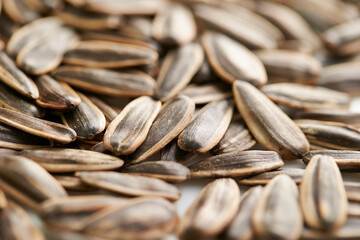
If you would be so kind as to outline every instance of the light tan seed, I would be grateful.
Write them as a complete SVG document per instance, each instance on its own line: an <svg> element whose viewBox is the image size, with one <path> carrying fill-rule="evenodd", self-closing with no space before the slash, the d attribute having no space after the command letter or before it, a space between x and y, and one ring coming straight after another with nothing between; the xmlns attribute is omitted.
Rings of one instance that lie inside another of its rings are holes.
<svg viewBox="0 0 360 240"><path fill-rule="evenodd" d="M105 69L70 66L62 66L53 71L53 76L58 80L63 81L77 88L96 93L104 95L115 96L121 96L136 97L146 95L151 95L154 93L155 85L155 80L150 76L139 71L114 71Z"/></svg>
<svg viewBox="0 0 360 240"><path fill-rule="evenodd" d="M124 163L124 161L116 157L104 154L91 151L75 149L59 148L54 149L45 149L23 150L19 154L28 158L35 161L49 172L72 172L79 171L102 170L108 170L115 169L121 167Z"/></svg>
<svg viewBox="0 0 360 240"><path fill-rule="evenodd" d="M202 36L202 42L209 62L214 72L223 80L229 83L231 83L238 79L247 81L256 86L264 85L267 81L267 77L265 69L259 58L241 44L223 34L215 32L205 32Z"/></svg>
<svg viewBox="0 0 360 240"><path fill-rule="evenodd" d="M33 117L29 116L25 114L14 111L8 109L0 108L0 122L8 125L23 131L32 135L56 141L62 143L69 143L75 140L76 136L76 132L72 129L63 125Z"/></svg>
<svg viewBox="0 0 360 240"><path fill-rule="evenodd" d="M6 207L8 206L8 202L3 191L1 189L0 192L0 211Z"/></svg>
<svg viewBox="0 0 360 240"><path fill-rule="evenodd" d="M325 109L325 110L320 109L318 110L310 110L301 112L297 112L294 116L295 119L310 119L323 121L336 122L340 122L358 127L360 126L360 113L356 112L352 112L347 110L329 110Z"/></svg>
<svg viewBox="0 0 360 240"><path fill-rule="evenodd" d="M49 0L45 1L39 0L23 0L27 5L32 7L35 10L42 13L46 13L50 11L57 11L62 10L64 2L60 0Z"/></svg>
<svg viewBox="0 0 360 240"><path fill-rule="evenodd" d="M344 225L346 220L347 198L340 171L332 157L320 155L315 155L307 166L300 187L300 200L304 219L307 225L313 228L330 230L337 229Z"/></svg>
<svg viewBox="0 0 360 240"><path fill-rule="evenodd" d="M38 99L39 95L38 89L33 81L27 77L3 51L0 51L0 81L7 85L21 94L25 96L34 99Z"/></svg>
<svg viewBox="0 0 360 240"><path fill-rule="evenodd" d="M93 139L95 135L99 134L105 129L106 125L106 120L104 115L101 110L97 107L84 95L78 92L78 94L81 99L81 103L77 107L70 111L62 114L61 117L65 125L66 125L74 129L77 134L77 137L81 139Z"/></svg>
<svg viewBox="0 0 360 240"><path fill-rule="evenodd" d="M104 209L95 214L87 219L83 232L93 236L105 237L108 239L119 239L119 235L123 240L132 239L142 239L146 240L155 239L161 239L174 231L178 221L175 206L166 200L157 198L140 198L129 201L125 204Z"/></svg>
<svg viewBox="0 0 360 240"><path fill-rule="evenodd" d="M275 152L271 151L266 151L250 150L252 151L235 152L224 154L222 154L206 158L190 166L191 174L192 177L245 177L251 175L262 173L268 171L282 167L284 164L282 160L279 155Z"/></svg>
<svg viewBox="0 0 360 240"><path fill-rule="evenodd" d="M183 130L191 121L195 109L195 105L193 101L189 98L181 95L164 104L160 112L150 128L149 132L143 144L135 151L131 157L132 160L131 163L138 163L143 161L154 154L159 151L164 147L172 140L178 136Z"/></svg>
<svg viewBox="0 0 360 240"><path fill-rule="evenodd" d="M310 162L311 158L318 154L326 156L329 156L333 158L338 166L340 170L353 170L360 169L360 152L358 151L333 150L313 150L308 152L303 155L303 160L306 165Z"/></svg>
<svg viewBox="0 0 360 240"><path fill-rule="evenodd" d="M122 169L122 172L129 173L135 175L137 175L158 178L166 181L173 182L181 182L186 180L190 178L190 172L188 168L181 164L173 161L166 161L163 160L159 161L148 161L133 165L128 166Z"/></svg>
<svg viewBox="0 0 360 240"><path fill-rule="evenodd" d="M204 153L208 151L214 147L221 139L225 133L230 123L232 117L233 111L233 103L228 100L220 100L208 104L200 110L195 118L183 131L178 138L178 146L183 150L195 152L200 153Z"/></svg>
<svg viewBox="0 0 360 240"><path fill-rule="evenodd" d="M300 184L305 171L304 169L296 168L284 168L276 170L267 172L266 172L249 177L246 178L239 181L240 184L245 185L265 185L269 183L273 178L279 175L286 175L290 177L296 184Z"/></svg>
<svg viewBox="0 0 360 240"><path fill-rule="evenodd" d="M160 70L157 82L157 88L155 93L155 97L160 100L163 101L167 100L173 97L183 89L188 84L199 69L202 63L204 58L204 54L201 46L197 43L191 43L181 46L170 52L166 55L163 63Z"/></svg>
<svg viewBox="0 0 360 240"><path fill-rule="evenodd" d="M144 142L152 124L159 112L161 107L161 102L152 100L150 97L144 96L134 100L127 105L121 112L109 125L104 136L104 146L116 155L127 155L132 153Z"/></svg>
<svg viewBox="0 0 360 240"><path fill-rule="evenodd" d="M243 117L249 129L258 142L268 149L279 152L284 158L288 158L301 157L304 153L309 151L309 144L305 136L296 124L279 108L270 100L258 90L247 82L241 81L236 81L233 85L233 92L236 104L239 111Z"/></svg>
<svg viewBox="0 0 360 240"><path fill-rule="evenodd" d="M324 149L352 150L359 150L360 142L360 131L353 127L342 123L332 122L328 122L312 120L296 120L296 122L305 135L309 141L311 145L311 149L319 150Z"/></svg>
<svg viewBox="0 0 360 240"><path fill-rule="evenodd" d="M261 239L299 239L303 226L303 222L300 205L298 200L299 194L297 186L289 176L285 175L279 175L269 182L265 187L259 199L256 203L252 217L252 222L256 235Z"/></svg>
<svg viewBox="0 0 360 240"><path fill-rule="evenodd" d="M207 104L207 103L227 98L231 96L232 95L231 90L227 85L220 83L209 83L207 84L199 85L191 84L189 85L182 91L180 93L189 97L196 103L194 104Z"/></svg>
<svg viewBox="0 0 360 240"><path fill-rule="evenodd" d="M42 107L47 108L61 110L65 110L73 108L80 104L81 100L77 93L67 84L63 82L58 82L48 75L42 75L36 80L36 84L39 90L39 97L36 101L37 104Z"/></svg>
<svg viewBox="0 0 360 240"><path fill-rule="evenodd" d="M24 24L32 21L38 18L40 18L40 14L35 11L25 4L23 0L3 0L3 4L4 12L14 21L20 24Z"/></svg>
<svg viewBox="0 0 360 240"><path fill-rule="evenodd" d="M112 191L118 193L130 196L156 196L165 198L171 200L176 200L180 198L180 193L177 187L174 186L159 179L148 177L131 175L129 174L113 172L109 171L105 172L98 171L96 172L77 172L75 176L79 176L82 181L89 185Z"/></svg>
<svg viewBox="0 0 360 240"><path fill-rule="evenodd" d="M236 183L233 179L223 178L214 181L204 187L199 194L188 210L180 223L178 230L179 231L180 239L203 239L217 236L230 223L237 213L236 211L240 202L240 191Z"/></svg>
<svg viewBox="0 0 360 240"><path fill-rule="evenodd" d="M158 60L158 54L152 49L140 46L135 45L118 43L107 41L82 41L73 49L68 51L64 56L64 63L75 65L85 66L89 67L106 68L116 68L137 66L147 64L151 64Z"/></svg>
<svg viewBox="0 0 360 240"><path fill-rule="evenodd" d="M230 224L226 229L224 233L225 238L229 240L236 240L240 239L245 240L249 240L254 238L254 232L252 227L251 217L254 211L256 203L260 196L263 190L263 186L258 186L250 189L244 193L241 197L240 202L237 213L235 217Z"/></svg>
<svg viewBox="0 0 360 240"><path fill-rule="evenodd" d="M347 197L349 201L355 201L360 202L360 183L356 182L347 182L345 181L344 183L343 181L346 192Z"/></svg>

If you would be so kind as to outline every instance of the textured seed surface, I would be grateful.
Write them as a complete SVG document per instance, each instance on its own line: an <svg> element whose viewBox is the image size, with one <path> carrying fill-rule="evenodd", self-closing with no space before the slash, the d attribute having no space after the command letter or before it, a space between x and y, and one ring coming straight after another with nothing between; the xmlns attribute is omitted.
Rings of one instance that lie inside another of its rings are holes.
<svg viewBox="0 0 360 240"><path fill-rule="evenodd" d="M192 84L187 86L182 92L181 90L181 94L185 95L191 98L195 103L196 104L204 104L222 99L227 98L231 96L231 90L227 85L220 83L211 83L207 84L199 85Z"/></svg>
<svg viewBox="0 0 360 240"><path fill-rule="evenodd" d="M338 166L340 170L355 170L360 168L360 152L358 151L336 150L313 150L309 152L308 152L303 155L303 160L305 164L309 163L312 157L319 154L325 156L329 156L333 158Z"/></svg>
<svg viewBox="0 0 360 240"><path fill-rule="evenodd" d="M96 189L97 188L88 185L83 182L82 182L80 178L73 175L54 175L55 178L59 183L62 186L67 190L78 191L95 191Z"/></svg>
<svg viewBox="0 0 360 240"><path fill-rule="evenodd" d="M299 157L306 152L309 151L309 144L305 136L296 124L279 108L257 89L248 83L241 81L236 81L233 85L233 91L237 108L242 115L249 129L258 142L268 149L279 152L283 157L288 158Z"/></svg>
<svg viewBox="0 0 360 240"><path fill-rule="evenodd" d="M317 110L312 110L300 112L297 112L294 116L294 118L301 119L310 119L324 121L337 122L341 122L346 124L353 125L357 127L360 126L360 113L356 112L352 112L347 110L324 110L321 109Z"/></svg>
<svg viewBox="0 0 360 240"><path fill-rule="evenodd" d="M259 174L240 180L239 183L245 185L265 185L269 183L273 178L279 175L288 175L296 184L300 184L305 171L304 169L296 168L284 168L276 170L267 172L266 172Z"/></svg>
<svg viewBox="0 0 360 240"><path fill-rule="evenodd" d="M348 200L356 201L360 202L360 183L356 182L349 182L345 181L344 184L344 185L346 192Z"/></svg>
<svg viewBox="0 0 360 240"><path fill-rule="evenodd" d="M328 156L316 155L310 160L303 177L300 189L300 201L305 222L309 226L316 229L338 229L345 224L347 211L347 198L341 174L333 158Z"/></svg>

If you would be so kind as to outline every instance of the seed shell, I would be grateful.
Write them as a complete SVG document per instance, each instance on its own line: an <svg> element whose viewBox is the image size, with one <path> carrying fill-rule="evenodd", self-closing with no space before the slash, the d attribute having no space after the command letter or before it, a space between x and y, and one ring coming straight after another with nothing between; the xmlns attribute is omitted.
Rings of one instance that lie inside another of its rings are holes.
<svg viewBox="0 0 360 240"><path fill-rule="evenodd" d="M301 112L297 112L293 117L296 119L310 119L322 121L337 122L343 122L341 123L352 125L357 127L360 126L360 113L356 112L352 112L347 110L326 110L320 109L318 110L310 110Z"/></svg>
<svg viewBox="0 0 360 240"><path fill-rule="evenodd" d="M308 152L303 155L303 160L305 164L309 163L312 157L319 154L325 156L329 156L333 158L338 166L340 170L355 170L360 169L360 152L358 151L335 150L334 150L313 150L309 152Z"/></svg>
<svg viewBox="0 0 360 240"><path fill-rule="evenodd" d="M193 84L189 85L182 91L180 93L189 97L196 103L194 104L205 104L230 97L232 95L231 90L232 89L229 89L227 85L220 83L207 83L209 84L197 85Z"/></svg>
<svg viewBox="0 0 360 240"><path fill-rule="evenodd" d="M28 6L25 4L23 0L3 0L3 2L4 12L14 21L18 23L23 24L30 22L40 17L40 14L33 10Z"/></svg>
<svg viewBox="0 0 360 240"><path fill-rule="evenodd" d="M240 180L239 183L243 185L265 185L269 183L273 178L279 175L286 175L290 177L296 184L300 184L305 171L304 169L296 168L284 168L280 169L266 172L259 174Z"/></svg>

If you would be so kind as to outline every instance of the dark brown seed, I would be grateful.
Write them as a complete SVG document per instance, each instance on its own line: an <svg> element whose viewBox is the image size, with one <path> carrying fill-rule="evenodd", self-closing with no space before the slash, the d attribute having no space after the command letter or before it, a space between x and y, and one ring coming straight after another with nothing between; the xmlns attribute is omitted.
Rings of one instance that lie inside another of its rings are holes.
<svg viewBox="0 0 360 240"><path fill-rule="evenodd" d="M300 109L341 109L345 109L349 107L350 103L350 98L347 94L329 89L321 87L315 86L309 86L300 84L292 83L277 83L264 86L261 90L273 101L280 104L290 107Z"/></svg>
<svg viewBox="0 0 360 240"><path fill-rule="evenodd" d="M315 84L318 78L321 73L322 69L321 63L314 57L310 55L303 53L295 51L287 50L262 50L256 52L257 57L260 59L265 67L269 80L273 82L294 82L306 84Z"/></svg>
<svg viewBox="0 0 360 240"><path fill-rule="evenodd" d="M153 22L152 31L154 38L160 42L171 45L181 45L192 42L196 36L196 24L194 19L190 10L183 6L179 4L170 4L172 5L163 8L158 12Z"/></svg>
<svg viewBox="0 0 360 240"><path fill-rule="evenodd" d="M192 80L192 82L199 84L203 83L207 83L215 79L215 75L214 75L210 65L206 57L205 55L204 60L199 70Z"/></svg>
<svg viewBox="0 0 360 240"><path fill-rule="evenodd" d="M238 79L241 79L247 81L256 86L264 85L267 81L267 77L265 69L263 65L256 55L255 55L245 47L239 43L223 34L215 32L207 32L202 35L202 42L209 62L214 72L223 80L229 83L231 83Z"/></svg>
<svg viewBox="0 0 360 240"><path fill-rule="evenodd" d="M116 157L104 154L91 151L75 149L59 148L54 149L46 149L22 150L19 154L33 160L39 164L49 172L71 172L80 171L103 170L109 170L118 168L122 166L124 162L120 159Z"/></svg>
<svg viewBox="0 0 360 240"><path fill-rule="evenodd" d="M332 157L335 161L339 168L339 169L344 170L355 170L360 169L360 153L359 151L355 151L333 150L313 150L309 152L308 152L303 155L303 160L306 165L308 164L312 157L319 154L321 155L328 156Z"/></svg>
<svg viewBox="0 0 360 240"><path fill-rule="evenodd" d="M243 120L233 120L230 124L222 139L220 141L211 151L212 153L219 154L228 153L236 151L243 151L249 149L256 144L256 141L251 134L245 124Z"/></svg>
<svg viewBox="0 0 360 240"><path fill-rule="evenodd" d="M258 142L268 149L279 152L286 159L300 157L305 153L309 151L309 144L305 136L299 128L285 113L263 94L249 83L242 81L236 81L233 85L233 92L236 104L239 111L243 117L249 129Z"/></svg>
<svg viewBox="0 0 360 240"><path fill-rule="evenodd" d="M61 63L64 52L77 42L77 36L74 30L70 28L66 27L62 27L57 29L52 30L35 40L31 41L22 48L17 56L16 61L18 65L26 71L32 74L36 75L40 75L46 73L55 69Z"/></svg>
<svg viewBox="0 0 360 240"><path fill-rule="evenodd" d="M204 239L214 237L224 230L225 228L232 220L236 215L240 200L240 191L234 179L224 178L216 180L205 186L187 211L178 228L180 239Z"/></svg>
<svg viewBox="0 0 360 240"><path fill-rule="evenodd" d="M45 138L56 141L62 143L70 143L76 139L76 132L72 129L61 124L56 123L29 116L25 114L14 111L8 109L0 108L0 122L8 125L33 135L40 137Z"/></svg>
<svg viewBox="0 0 360 240"><path fill-rule="evenodd" d="M118 116L118 112L111 106L109 105L105 102L99 98L94 96L89 96L89 98L93 104L95 104L103 113L107 121L108 122L110 123L112 121Z"/></svg>
<svg viewBox="0 0 360 240"><path fill-rule="evenodd" d="M0 123L0 147L20 150L25 149L36 148L43 147L52 146L52 144L49 140L32 135L14 128L2 123Z"/></svg>
<svg viewBox="0 0 360 240"><path fill-rule="evenodd" d="M158 198L141 198L137 199L131 200L121 205L107 208L98 212L87 219L83 232L93 236L106 237L106 239L119 239L119 235L123 240L138 239L142 239L146 240L155 239L162 239L167 235L173 232L178 221L175 206L166 200Z"/></svg>
<svg viewBox="0 0 360 240"><path fill-rule="evenodd" d="M152 98L145 96L132 100L109 125L104 136L104 146L116 155L128 155L134 152L145 140L151 126L161 108L161 102L152 100Z"/></svg>
<svg viewBox="0 0 360 240"><path fill-rule="evenodd" d="M154 93L155 81L152 77L139 71L122 71L122 72L96 68L92 68L71 66L63 66L58 68L53 72L53 76L58 80L63 81L77 88L96 93L104 95L115 96L123 96L134 97L146 95L151 95Z"/></svg>
<svg viewBox="0 0 360 240"><path fill-rule="evenodd" d="M267 172L266 172L250 177L240 180L239 183L243 185L265 185L269 183L273 178L279 175L288 175L296 184L300 184L305 171L304 169L296 168L284 168L276 170Z"/></svg>
<svg viewBox="0 0 360 240"><path fill-rule="evenodd" d="M348 200L360 202L360 183L358 182L344 182L344 186L346 191L346 193Z"/></svg>
<svg viewBox="0 0 360 240"><path fill-rule="evenodd" d="M296 120L296 122L306 136L311 145L311 149L319 150L324 149L352 150L359 150L360 144L360 131L348 125L342 123L332 122L328 122L312 120Z"/></svg>
<svg viewBox="0 0 360 240"><path fill-rule="evenodd" d="M149 132L143 144L135 151L131 157L132 160L131 163L138 163L143 161L157 152L164 147L180 133L181 133L186 126L191 122L193 114L195 109L195 105L193 101L189 98L185 96L179 96L174 99L164 104L160 112L150 128Z"/></svg>
<svg viewBox="0 0 360 240"><path fill-rule="evenodd" d="M45 170L38 164L31 160L21 156L4 155L0 157L0 188L8 195L19 202L35 210L39 208L39 203L40 203L48 199L57 198L63 198L68 195L62 186Z"/></svg>
<svg viewBox="0 0 360 240"><path fill-rule="evenodd" d="M97 188L90 186L82 182L80 178L72 175L54 175L54 177L58 182L61 186L63 186L66 190L77 191L93 191L97 190Z"/></svg>
<svg viewBox="0 0 360 240"><path fill-rule="evenodd" d="M157 87L155 95L156 98L162 101L169 99L175 96L188 84L199 69L202 63L204 58L204 54L201 46L197 43L191 43L181 46L174 50L169 52L165 57L160 70L157 82Z"/></svg>
<svg viewBox="0 0 360 240"><path fill-rule="evenodd" d="M99 142L91 147L90 150L93 151L102 153L111 154L111 151L107 150L104 145L103 141L101 142Z"/></svg>
<svg viewBox="0 0 360 240"><path fill-rule="evenodd" d="M204 153L208 151L214 147L221 139L225 133L230 123L232 117L233 111L233 103L226 99L213 102L208 104L199 111L195 118L183 131L178 138L178 145L181 149L198 153Z"/></svg>
<svg viewBox="0 0 360 240"><path fill-rule="evenodd" d="M232 95L231 90L227 85L220 83L208 83L210 84L198 85L192 84L187 86L182 92L181 90L181 94L185 95L191 98L195 103L196 104L206 104L210 102L219 100L230 97Z"/></svg>
<svg viewBox="0 0 360 240"><path fill-rule="evenodd" d="M46 240L42 233L32 221L29 215L19 206L13 202L10 202L8 206L0 211L0 239L23 240L25 239L30 240Z"/></svg>
<svg viewBox="0 0 360 240"><path fill-rule="evenodd" d="M301 234L303 226L303 222L299 200L299 194L297 186L289 176L285 175L279 175L270 181L263 190L261 195L256 203L252 217L252 223L256 234L261 239L298 239Z"/></svg>
<svg viewBox="0 0 360 240"><path fill-rule="evenodd" d="M39 96L38 88L32 80L28 78L4 52L0 51L0 81L4 83L21 94L25 96L33 99L37 99Z"/></svg>
<svg viewBox="0 0 360 240"><path fill-rule="evenodd" d="M51 199L43 203L41 207L41 216L44 221L46 225L54 228L67 230L78 231L82 229L85 221L93 214L100 210L110 207L112 207L123 204L128 200L125 198L103 195L87 195L85 196L74 196L63 199Z"/></svg>
<svg viewBox="0 0 360 240"><path fill-rule="evenodd" d="M282 167L284 164L282 160L279 155L275 152L271 151L263 151L254 150L250 151L236 152L231 153L223 154L206 158L199 162L191 165L189 168L191 171L191 177L244 177L261 173Z"/></svg>
<svg viewBox="0 0 360 240"><path fill-rule="evenodd" d="M161 151L161 155L160 159L163 160L179 162L180 163L187 167L190 165L202 160L202 159L208 155L204 154L196 154L192 152L185 151L179 148L177 144L177 138L175 138L175 139L165 146Z"/></svg>
<svg viewBox="0 0 360 240"><path fill-rule="evenodd" d="M118 43L107 41L82 41L73 49L68 51L64 56L64 63L70 64L90 67L105 68L116 68L136 66L154 63L158 58L158 54L152 49L140 46L135 45Z"/></svg>
<svg viewBox="0 0 360 240"><path fill-rule="evenodd" d="M324 110L321 109L317 110L312 110L300 112L296 112L294 116L294 118L301 119L310 119L323 121L336 122L340 122L358 127L360 127L360 113L356 112L352 112L347 110Z"/></svg>
<svg viewBox="0 0 360 240"><path fill-rule="evenodd" d="M106 126L106 120L104 115L101 110L96 107L87 97L82 94L78 92L77 94L81 97L81 103L75 108L71 111L63 113L62 118L64 124L74 129L77 134L77 137L81 139L90 139L94 138L94 136L98 134L104 130Z"/></svg>
<svg viewBox="0 0 360 240"><path fill-rule="evenodd" d="M18 28L18 25L6 16L4 14L0 14L0 38L3 42L4 44L3 48L5 48L5 42L9 42L8 41L13 34Z"/></svg>
<svg viewBox="0 0 360 240"><path fill-rule="evenodd" d="M89 185L112 191L118 193L130 196L156 196L165 198L171 200L177 200L181 197L178 188L159 179L148 177L138 176L122 173L113 172L109 171L105 172L97 171L99 172L77 172L76 175L80 177L82 181Z"/></svg>
<svg viewBox="0 0 360 240"><path fill-rule="evenodd" d="M16 92L4 84L0 82L0 105L1 107L24 113L35 117L40 117L43 115L43 111L36 105L28 99L26 99Z"/></svg>
<svg viewBox="0 0 360 240"><path fill-rule="evenodd" d="M136 175L152 177L161 179L166 181L173 182L181 182L186 180L190 178L190 172L188 168L181 164L173 161L166 161L162 160L160 161L148 161L126 167L122 169L123 172L132 174Z"/></svg>
<svg viewBox="0 0 360 240"><path fill-rule="evenodd" d="M39 90L39 97L36 101L37 104L42 107L47 108L60 110L64 110L76 107L80 104L81 100L77 93L67 84L62 82L58 82L51 77L47 75L42 75L36 80L36 84Z"/></svg>
<svg viewBox="0 0 360 240"><path fill-rule="evenodd" d="M347 215L347 198L341 174L333 158L328 156L319 155L315 155L307 166L300 187L300 200L303 212L304 219L307 225L313 228L330 230L337 229L344 225Z"/></svg>
<svg viewBox="0 0 360 240"><path fill-rule="evenodd" d="M255 205L262 192L263 188L262 186L258 186L250 189L241 196L240 202L237 213L235 217L230 224L226 229L223 235L225 239L232 240L236 240L240 239L245 240L249 240L254 238L254 233L252 227L251 217L255 208Z"/></svg>
<svg viewBox="0 0 360 240"><path fill-rule="evenodd" d="M3 0L3 2L4 12L14 21L20 24L24 24L32 21L40 17L40 14L35 11L25 4L23 0Z"/></svg>

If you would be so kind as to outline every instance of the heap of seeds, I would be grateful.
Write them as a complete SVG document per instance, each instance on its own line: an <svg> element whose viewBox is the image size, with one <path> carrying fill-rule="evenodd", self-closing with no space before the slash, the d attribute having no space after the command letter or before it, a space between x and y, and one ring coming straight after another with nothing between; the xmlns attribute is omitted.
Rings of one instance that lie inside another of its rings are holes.
<svg viewBox="0 0 360 240"><path fill-rule="evenodd" d="M360 93L360 0L75 0L0 0L0 240L58 240L179 239L183 240L218 239L240 240L245 239L360 239L360 181L345 182L347 171L360 172L360 113L350 111L351 99ZM179 214L174 203L181 198L180 183L195 178L214 178L200 192L183 217Z"/></svg>

